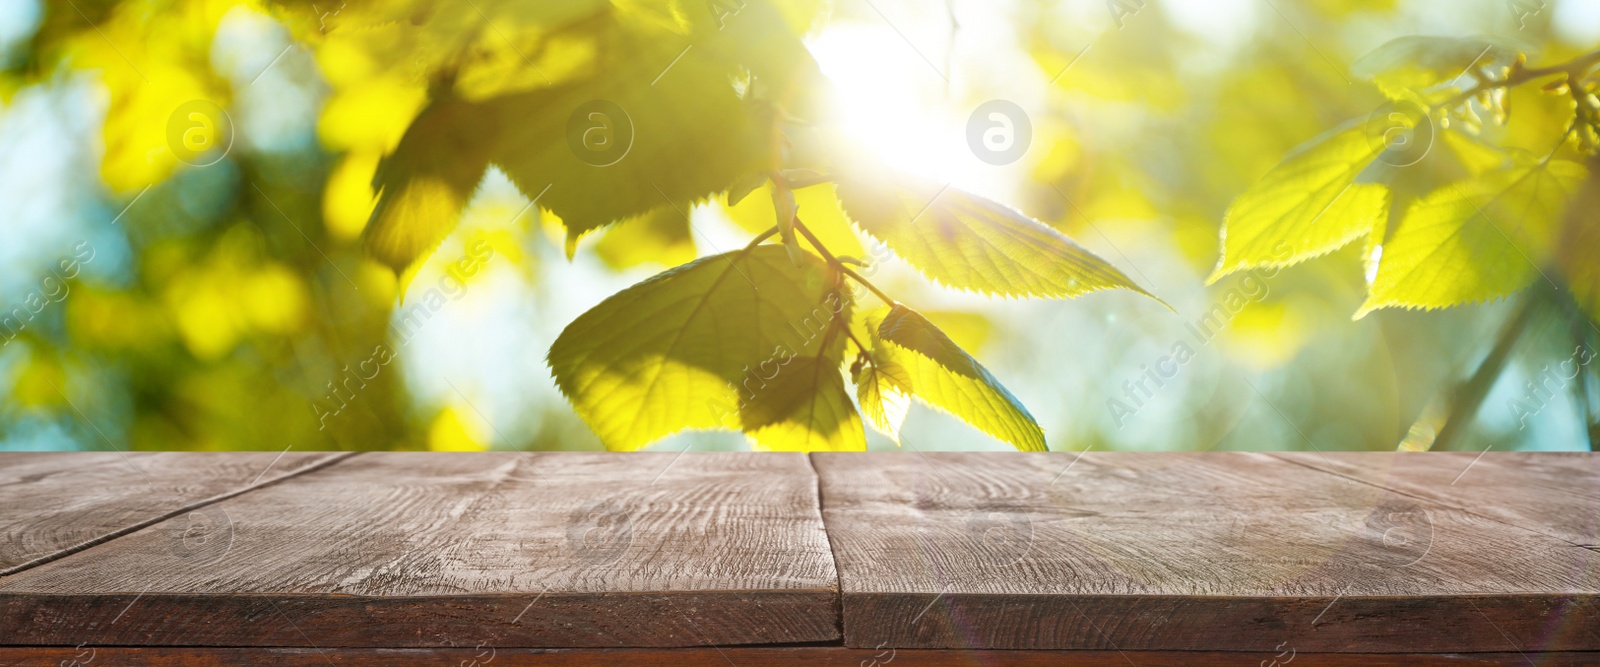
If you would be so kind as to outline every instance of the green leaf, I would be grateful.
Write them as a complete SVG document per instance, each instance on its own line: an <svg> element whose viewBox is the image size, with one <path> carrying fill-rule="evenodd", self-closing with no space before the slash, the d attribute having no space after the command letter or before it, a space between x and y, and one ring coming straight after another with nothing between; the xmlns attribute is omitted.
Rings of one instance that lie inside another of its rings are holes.
<svg viewBox="0 0 1600 667"><path fill-rule="evenodd" d="M1109 288L1125 288L1150 295L1115 267L1057 231L998 203L955 189L874 169L839 175L837 193L843 210L862 230L877 238L931 280L960 289L1007 296L1070 297Z"/></svg>
<svg viewBox="0 0 1600 667"><path fill-rule="evenodd" d="M1211 284L1235 271L1258 267L1282 267L1325 254L1366 235L1383 222L1388 206L1388 191L1383 185L1354 182L1384 148L1383 140L1369 132L1366 123L1353 121L1301 145L1233 202L1225 216L1222 232L1222 257L1206 284Z"/></svg>
<svg viewBox="0 0 1600 667"><path fill-rule="evenodd" d="M756 392L742 413L744 429L761 449L772 451L865 451L866 445L862 422L845 387L840 365L844 339L839 337L822 356L797 358L782 369L766 388Z"/></svg>
<svg viewBox="0 0 1600 667"><path fill-rule="evenodd" d="M1042 430L1023 405L1002 386L986 369L919 313L902 305L895 305L877 327L877 335L883 344L874 350L875 359L880 354L889 357L887 367L897 374L894 382L903 382L914 396L932 406L950 413L982 431L1023 451L1046 451L1047 447Z"/></svg>
<svg viewBox="0 0 1600 667"><path fill-rule="evenodd" d="M558 387L610 450L631 450L683 429L743 429L763 448L785 450L864 449L865 443L860 421L843 390L841 321L849 321L851 304L837 274L809 252L798 267L781 246L763 245L751 249L703 258L652 277L609 298L571 323L552 345L548 358Z"/></svg>
<svg viewBox="0 0 1600 667"><path fill-rule="evenodd" d="M379 198L364 232L364 244L370 254L400 274L418 258L436 247L456 226L459 216L488 166L487 146L489 137L484 128L469 122L475 113L474 105L458 100L437 100L419 114L402 138L395 152L380 161L372 184Z"/></svg>
<svg viewBox="0 0 1600 667"><path fill-rule="evenodd" d="M748 0L725 7L687 0L666 5L646 4L613 9L539 33L541 39L589 56L564 68L554 81L532 87L474 87L471 97L447 91L413 124L379 176L380 200L375 211L369 247L390 266L407 266L452 231L462 206L489 163L500 166L524 194L564 222L571 243L588 231L667 206L686 213L692 206L773 165L774 104L762 94L798 95L815 77L815 64L779 12L761 0Z"/></svg>
<svg viewBox="0 0 1600 667"><path fill-rule="evenodd" d="M1543 166L1536 165L1484 174L1437 189L1412 205L1383 249L1377 273L1356 319L1377 308L1394 307L1430 309L1502 298L1532 283L1551 254L1566 203L1587 172L1581 164L1556 159Z"/></svg>
<svg viewBox="0 0 1600 667"><path fill-rule="evenodd" d="M1413 98L1415 94L1435 86L1459 81L1462 86L1473 82L1469 69L1488 69L1508 66L1520 52L1517 48L1509 44L1483 37L1406 36L1389 41L1358 59L1350 68L1357 76L1372 80L1386 96L1396 100Z"/></svg>
<svg viewBox="0 0 1600 667"><path fill-rule="evenodd" d="M573 85L504 96L484 102L483 122L494 122L499 129L492 158L524 193L561 219L571 240L595 229L667 205L685 212L768 162L768 111L740 97L732 82L739 64L717 58L710 50L689 48L688 38L666 30L632 27L612 33L612 45L596 59L596 76ZM618 147L615 153L588 149L608 143Z"/></svg>
<svg viewBox="0 0 1600 667"><path fill-rule="evenodd" d="M612 269L623 270L647 263L673 266L691 261L696 257L696 251L688 218L671 206L663 206L658 209L607 228L594 249L596 255ZM573 254L569 248L568 257Z"/></svg>
<svg viewBox="0 0 1600 667"><path fill-rule="evenodd" d="M912 388L909 372L895 361L893 350L886 347L877 334L886 308L867 317L866 328L872 342L872 348L862 355L852 369L853 381L857 389L857 399L862 413L875 428L898 444L900 440L899 431L909 411Z"/></svg>

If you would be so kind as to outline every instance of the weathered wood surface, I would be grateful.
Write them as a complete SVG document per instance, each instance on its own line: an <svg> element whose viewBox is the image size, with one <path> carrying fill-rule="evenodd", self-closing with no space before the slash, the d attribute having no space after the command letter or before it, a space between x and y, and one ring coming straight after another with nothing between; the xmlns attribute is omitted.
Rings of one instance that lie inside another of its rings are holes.
<svg viewBox="0 0 1600 667"><path fill-rule="evenodd" d="M1366 652L1600 650L1600 554L1548 536L1554 518L1526 510L1522 527L1413 494L1399 493L1264 454L1025 454L813 454L823 491L824 517L840 571L845 644L852 647L1144 650L1220 650ZM1560 507L1582 477L1552 478L1558 489L1524 489L1525 494L1551 494L1524 507ZM1502 498L1487 495L1476 503L1494 505Z"/></svg>
<svg viewBox="0 0 1600 667"><path fill-rule="evenodd" d="M206 507L215 525L207 544L228 543L227 549L186 544L186 526L179 517L0 580L0 644L272 646L309 648L474 646L647 647L838 641L836 573L818 511L815 478L804 455L729 453L678 454L514 453L440 454L374 452Z"/></svg>
<svg viewBox="0 0 1600 667"><path fill-rule="evenodd" d="M485 646L497 652L496 664L782 664L887 664L885 650L900 664L1284 664L1287 651L1296 665L1469 664L1597 664L1591 651L1600 649L1600 556L1593 548L1600 464L1590 455L1362 454L816 454L472 454L368 453L341 460L277 453L109 455L0 454L0 527L11 542L51 545L0 579L0 665L71 664L76 647L96 647L116 665L472 663ZM662 647L617 652L600 647Z"/></svg>
<svg viewBox="0 0 1600 667"><path fill-rule="evenodd" d="M186 514L189 509L330 463L347 454L332 452L282 452L192 453L166 452L10 453L0 455L0 575L58 558L166 518Z"/></svg>
<svg viewBox="0 0 1600 667"><path fill-rule="evenodd" d="M1414 452L1368 453L1329 452L1324 454L1294 452L1274 455L1306 466L1324 470L1536 532L1580 546L1600 549L1600 455L1575 452Z"/></svg>
<svg viewBox="0 0 1600 667"><path fill-rule="evenodd" d="M412 665L435 667L649 667L682 665L752 667L784 667L799 664L815 667L1388 667L1497 667L1501 666L1586 667L1600 664L1600 653L1555 653L1381 654L1265 652L1015 651L851 649L833 646L642 649L503 649L476 645L457 648L374 649L215 648L173 647L144 648L60 647L0 648L0 665L11 667L204 667L242 665L273 667L402 667Z"/></svg>

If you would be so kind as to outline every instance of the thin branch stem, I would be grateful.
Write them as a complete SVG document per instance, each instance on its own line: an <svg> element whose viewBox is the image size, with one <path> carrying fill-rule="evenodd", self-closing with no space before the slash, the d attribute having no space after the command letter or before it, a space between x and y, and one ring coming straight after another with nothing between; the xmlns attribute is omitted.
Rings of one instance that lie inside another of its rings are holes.
<svg viewBox="0 0 1600 667"><path fill-rule="evenodd" d="M747 253L752 250L762 242L772 237L778 233L778 227L774 226L759 235L750 241L741 252Z"/></svg>
<svg viewBox="0 0 1600 667"><path fill-rule="evenodd" d="M847 325L844 330L851 341L855 343L860 353L867 353L868 349L854 334Z"/></svg>
<svg viewBox="0 0 1600 667"><path fill-rule="evenodd" d="M1511 350L1523 333L1542 294L1542 290L1529 288L1524 294L1514 312L1502 327L1491 350L1469 379L1456 387L1451 397L1445 423L1440 429L1430 449L1439 450L1448 450L1471 423L1490 389L1503 371Z"/></svg>
<svg viewBox="0 0 1600 667"><path fill-rule="evenodd" d="M865 278L853 270L840 264L836 264L836 267L845 275L849 277L865 287L886 304L892 307L900 305L897 301L878 288Z"/></svg>
<svg viewBox="0 0 1600 667"><path fill-rule="evenodd" d="M795 228L804 236L829 264L846 276L852 279L872 292L886 304L892 306L899 305L897 301L878 288L865 278L847 266L831 253L811 231L796 215L794 222Z"/></svg>
<svg viewBox="0 0 1600 667"><path fill-rule="evenodd" d="M1600 64L1600 50L1595 50L1562 63L1540 68L1523 68L1520 63L1512 65L1512 71L1502 80L1487 80L1479 79L1479 83L1471 88L1463 91L1445 102L1444 106L1453 107L1483 92L1496 88L1511 88L1536 79L1559 74L1566 75L1570 86L1575 86L1588 70Z"/></svg>

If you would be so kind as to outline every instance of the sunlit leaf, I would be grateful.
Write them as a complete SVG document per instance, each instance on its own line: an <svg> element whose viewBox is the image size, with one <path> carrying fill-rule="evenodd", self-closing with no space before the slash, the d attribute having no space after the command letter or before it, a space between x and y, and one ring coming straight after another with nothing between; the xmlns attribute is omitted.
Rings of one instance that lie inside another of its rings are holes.
<svg viewBox="0 0 1600 667"><path fill-rule="evenodd" d="M845 340L841 337L834 340L821 356L795 358L763 389L756 392L742 413L743 427L759 449L771 451L863 451L866 447L862 422L845 387L839 363Z"/></svg>
<svg viewBox="0 0 1600 667"><path fill-rule="evenodd" d="M594 248L596 255L610 267L620 270L646 263L674 266L693 260L696 253L689 219L672 206L663 206L655 210L608 228Z"/></svg>
<svg viewBox="0 0 1600 667"><path fill-rule="evenodd" d="M1042 430L1025 407L980 364L919 313L902 305L896 305L883 319L877 330L878 336L885 345L878 349L889 357L892 367L902 369L912 395L971 424L980 430L1023 451L1045 451L1047 447Z"/></svg>
<svg viewBox="0 0 1600 667"><path fill-rule="evenodd" d="M836 190L845 213L861 227L931 279L955 288L1008 296L1069 297L1104 289L1121 287L1149 294L1118 269L1058 232L1008 207L954 188L903 177L894 177L880 171L871 175L861 171L840 178Z"/></svg>
<svg viewBox="0 0 1600 667"><path fill-rule="evenodd" d="M857 397L862 413L873 427L898 444L900 440L899 431L910 409L909 379L905 370L893 362L887 354L874 354L870 363L864 364L854 374L853 381L857 388Z"/></svg>
<svg viewBox="0 0 1600 667"><path fill-rule="evenodd" d="M1389 41L1358 59L1350 69L1358 76L1371 79L1390 99L1408 99L1417 92L1442 84L1456 82L1460 86L1470 85L1474 80L1470 74L1472 69L1508 66L1519 50L1508 44L1484 37L1405 36Z"/></svg>
<svg viewBox="0 0 1600 667"><path fill-rule="evenodd" d="M850 304L835 275L820 259L808 253L797 267L781 246L764 245L748 250L707 257L663 273L612 296L571 323L552 346L548 358L558 386L609 449L631 450L683 429L737 429L749 431L760 447L771 449L831 448L860 449L865 443L854 407L841 407L833 395L843 391L838 320L848 320Z"/></svg>
<svg viewBox="0 0 1600 667"><path fill-rule="evenodd" d="M590 230L668 205L682 211L771 166L772 107L758 99L747 77L754 73L762 91L771 86L790 96L800 80L809 80L815 66L779 14L764 2L749 1L731 16L713 6L692 3L611 10L550 32L549 39L593 42L586 61L554 84L488 96L471 95L435 103L414 124L386 164L398 165L381 176L386 191L377 207L395 218L393 224L375 225L373 251L393 265L409 261L446 235L455 221L448 211L459 209L465 176L485 161L499 165L526 195L564 221L571 242ZM432 166L445 150L453 153L449 168ZM414 190L407 187L412 179L422 181Z"/></svg>
<svg viewBox="0 0 1600 667"><path fill-rule="evenodd" d="M1383 140L1372 135L1364 122L1352 122L1301 145L1233 202L1226 215L1222 232L1222 257L1207 283L1213 283L1236 270L1267 266L1286 266L1330 252L1370 233L1385 217L1388 204L1388 189L1378 184L1356 183L1356 178L1384 148Z"/></svg>
<svg viewBox="0 0 1600 667"><path fill-rule="evenodd" d="M1510 158L1505 151L1484 143L1482 140L1460 132L1441 132L1445 144L1467 172L1475 175L1504 168L1510 163Z"/></svg>
<svg viewBox="0 0 1600 667"><path fill-rule="evenodd" d="M438 100L422 112L407 131L395 152L380 162L372 184L379 197L364 234L367 251L399 273L437 245L455 228L460 214L488 167L488 151L494 130L481 121L480 110L473 104L458 100Z"/></svg>
<svg viewBox="0 0 1600 667"><path fill-rule="evenodd" d="M1550 163L1485 174L1440 188L1412 205L1386 245L1366 302L1357 313L1358 318L1377 308L1395 307L1430 309L1491 300L1516 292L1536 279L1545 261L1550 258L1567 202L1586 172L1582 164L1555 159Z"/></svg>
<svg viewBox="0 0 1600 667"><path fill-rule="evenodd" d="M909 411L911 396L911 379L907 370L896 363L894 351L885 347L877 333L884 316L889 312L889 308L882 308L869 314L865 321L866 334L870 339L872 347L863 354L852 368L853 381L857 389L857 399L862 413L873 427L898 444L900 440L899 431Z"/></svg>

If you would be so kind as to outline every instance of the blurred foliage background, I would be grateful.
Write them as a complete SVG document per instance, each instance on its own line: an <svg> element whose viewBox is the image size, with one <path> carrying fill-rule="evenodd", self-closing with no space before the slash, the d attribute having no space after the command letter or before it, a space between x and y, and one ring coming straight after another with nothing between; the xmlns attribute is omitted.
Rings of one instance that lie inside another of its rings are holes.
<svg viewBox="0 0 1600 667"><path fill-rule="evenodd" d="M460 224L428 259L401 276L363 250L361 236L374 207L373 172L428 102L441 62L493 42L473 80L451 81L461 91L493 88L585 55L520 51L516 3L393 3L392 25L436 25L422 40L403 30L341 28L342 0L11 0L0 4L0 297L8 321L0 326L0 449L597 449L600 443L555 389L543 356L565 324L615 291L686 260L741 246L771 222L770 204L698 203L689 226L663 211L583 237L568 260L566 232L495 167L473 188ZM873 280L917 306L998 376L1034 412L1054 450L1368 450L1430 447L1448 412L1454 388L1473 374L1521 303L1505 301L1427 312L1381 310L1352 321L1366 294L1362 244L1280 271L1241 272L1205 287L1219 252L1219 227L1229 203L1297 145L1384 102L1378 88L1350 72L1358 56L1405 35L1491 36L1527 52L1531 64L1562 61L1600 46L1600 4L1589 0L1068 0L836 0L802 3L804 43L834 88L832 117L861 152L1009 204L1072 236L1172 305L1176 313L1126 290L1061 301L992 299L932 286L892 259ZM1557 294L1531 314L1468 427L1447 444L1456 449L1588 449L1600 398L1594 369L1534 397L1528 384L1595 337ZM1031 120L1032 140L1022 160L1000 167L977 160L967 146L966 121L977 106L998 98L1018 104ZM1500 141L1544 154L1564 128L1562 99L1519 89ZM950 416L916 406L903 429L903 442L920 449L1008 449ZM673 435L653 448L747 448L739 433ZM1182 342L1194 352L1173 378L1131 393ZM1197 338L1189 328L1216 305L1245 299L1213 336ZM205 136L190 136L192 112L206 120ZM896 446L872 433L872 449Z"/></svg>

